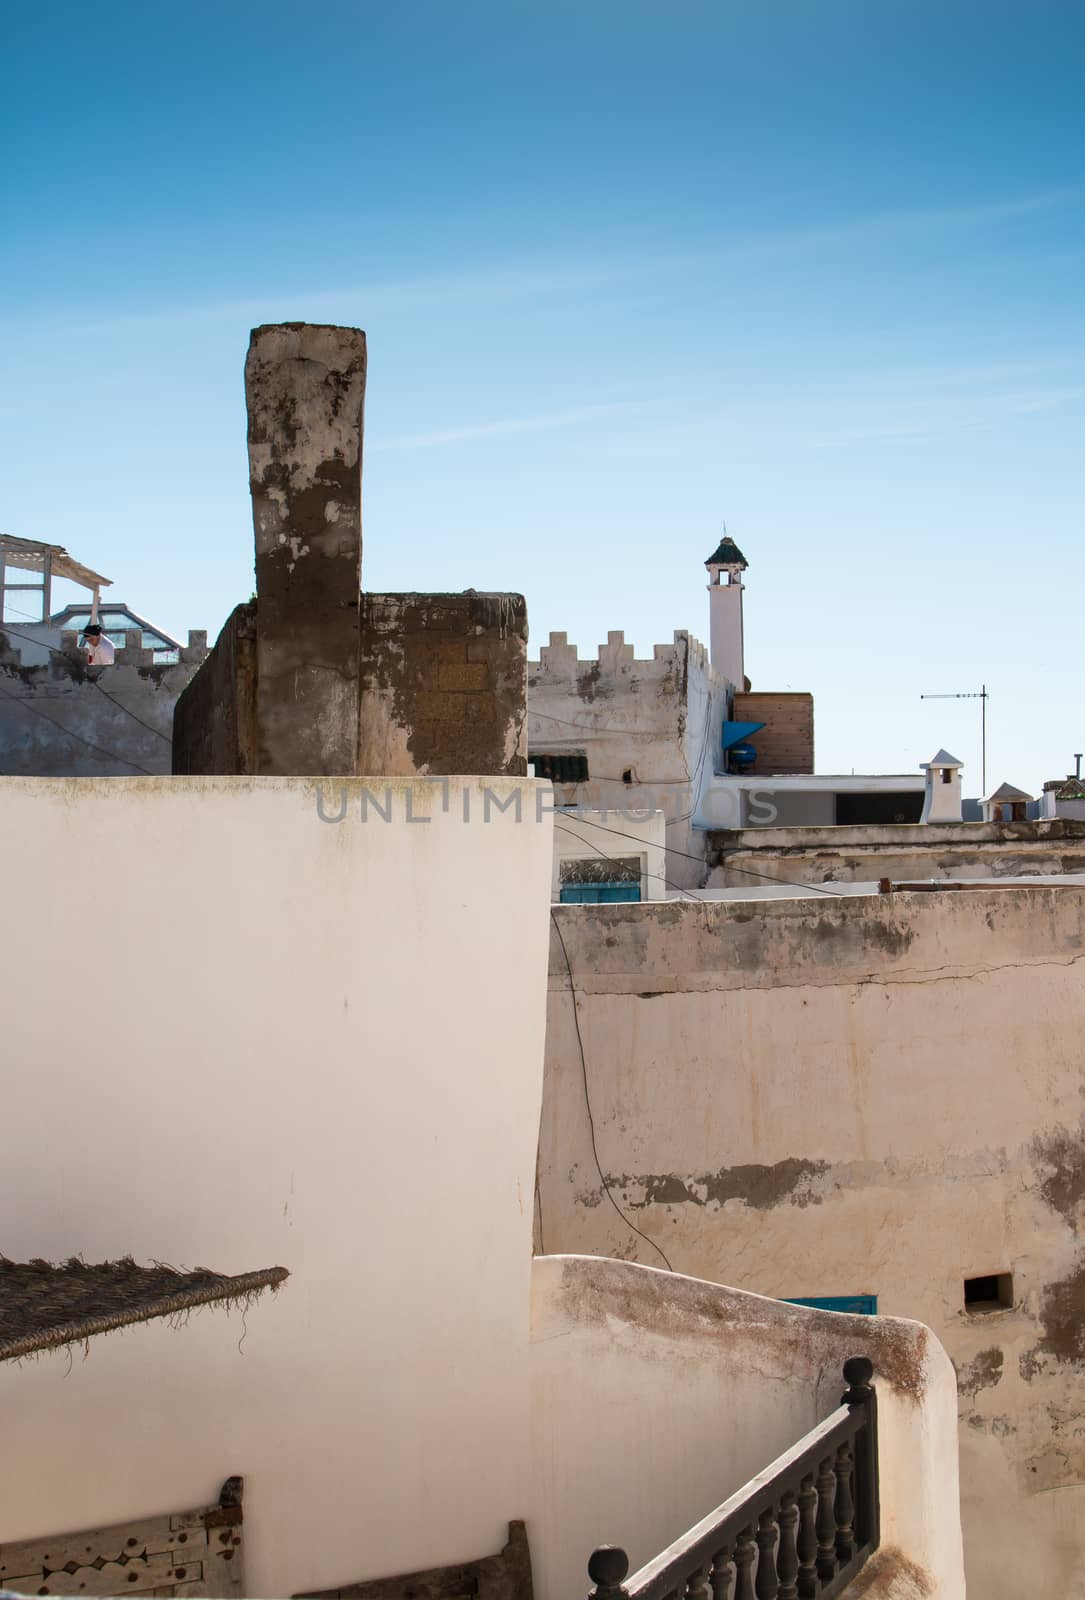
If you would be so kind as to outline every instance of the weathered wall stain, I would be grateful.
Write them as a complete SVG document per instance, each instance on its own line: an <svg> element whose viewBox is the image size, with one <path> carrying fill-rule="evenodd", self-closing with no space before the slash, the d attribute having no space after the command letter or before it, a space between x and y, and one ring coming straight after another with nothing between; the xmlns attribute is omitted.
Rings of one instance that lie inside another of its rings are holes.
<svg viewBox="0 0 1085 1600"><path fill-rule="evenodd" d="M363 594L360 687L359 771L391 775L472 773L520 776L526 774L527 610L522 595L468 593L458 594Z"/></svg>
<svg viewBox="0 0 1085 1600"><path fill-rule="evenodd" d="M847 1588L848 1600L905 1600L926 1600L935 1593L935 1584L930 1574L907 1557L897 1546L887 1545L878 1550Z"/></svg>
<svg viewBox="0 0 1085 1600"><path fill-rule="evenodd" d="M1051 1356L1059 1363L1085 1364L1085 1260L1081 1260L1068 1275L1046 1285L1043 1292L1040 1315L1045 1331L1035 1347L1036 1354Z"/></svg>
<svg viewBox="0 0 1085 1600"><path fill-rule="evenodd" d="M999 907L994 915L1013 913L1009 921L998 920L999 938L973 947L971 965L943 959L938 928L982 922L991 909L981 895L954 896L952 906L934 894L895 894L891 911L880 896L850 897L830 913L809 899L764 900L754 913L740 902L676 901L639 905L562 906L559 912L578 987L583 993L667 993L843 984L962 983L1030 963L1069 966L1085 959L1085 885L1079 893L1038 884L1001 891L1001 898L1012 895L1013 907ZM1057 898L1062 936L1057 950L1049 943L1041 950L1028 930L1052 913ZM561 948L555 936L551 943L551 980L568 985ZM666 938L667 931L680 929L681 940Z"/></svg>
<svg viewBox="0 0 1085 1600"><path fill-rule="evenodd" d="M930 1335L924 1326L895 1319L825 1312L798 1307L672 1273L652 1272L612 1259L570 1257L563 1265L561 1300L564 1313L575 1321L601 1325L621 1320L682 1344L693 1345L727 1336L739 1361L740 1351L759 1368L765 1358L764 1328L773 1327L772 1362L786 1354L798 1370L832 1370L842 1343L873 1360L877 1380L913 1402L921 1400L926 1388L925 1363Z"/></svg>
<svg viewBox="0 0 1085 1600"><path fill-rule="evenodd" d="M1004 1360L1003 1351L997 1347L990 1347L980 1352L971 1362L957 1366L958 1392L962 1397L973 1398L980 1390L996 1386L1002 1378Z"/></svg>
<svg viewBox="0 0 1085 1600"><path fill-rule="evenodd" d="M1085 1199L1085 1119L1076 1130L1061 1128L1037 1136L1032 1143L1032 1151L1038 1166L1049 1169L1039 1184L1039 1191L1046 1203L1061 1215L1072 1227L1075 1223L1077 1210Z"/></svg>
<svg viewBox="0 0 1085 1600"><path fill-rule="evenodd" d="M1085 870L1085 820L1063 818L1014 824L873 825L864 828L834 827L831 843L814 843L818 830L795 828L751 828L713 831L707 836L716 866L709 885L740 888L751 870L780 879L799 876L805 881L875 882L884 876L899 881L959 878L1000 878L1052 873L1078 873Z"/></svg>
<svg viewBox="0 0 1085 1600"><path fill-rule="evenodd" d="M624 1190L626 1203L633 1210L653 1205L695 1204L701 1206L738 1199L753 1209L768 1209L785 1202L802 1207L821 1203L822 1197L813 1187L813 1180L830 1171L828 1162L789 1158L773 1164L745 1164L685 1178L675 1174L650 1174L634 1176L608 1177L608 1185Z"/></svg>

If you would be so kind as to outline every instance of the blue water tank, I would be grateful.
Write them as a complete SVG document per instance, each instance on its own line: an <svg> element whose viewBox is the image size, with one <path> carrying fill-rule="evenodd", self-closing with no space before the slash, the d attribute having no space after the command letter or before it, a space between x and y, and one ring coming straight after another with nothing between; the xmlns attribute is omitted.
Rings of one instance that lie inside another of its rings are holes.
<svg viewBox="0 0 1085 1600"><path fill-rule="evenodd" d="M757 760L757 750L751 743L741 742L730 747L727 754L735 766L742 768L751 766Z"/></svg>

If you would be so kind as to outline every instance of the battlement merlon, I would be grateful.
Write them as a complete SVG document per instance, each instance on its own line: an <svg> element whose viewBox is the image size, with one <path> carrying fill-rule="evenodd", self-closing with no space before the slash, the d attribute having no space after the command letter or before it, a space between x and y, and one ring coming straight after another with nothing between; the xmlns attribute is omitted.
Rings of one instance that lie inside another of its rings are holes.
<svg viewBox="0 0 1085 1600"><path fill-rule="evenodd" d="M156 667L163 672L179 665L198 665L208 656L207 630L188 630L188 643L178 648L178 662L157 664L154 659L154 650L143 646L143 629L125 629L125 644L117 647L114 664L147 668ZM83 634L77 629L64 629L60 631L59 647L31 637L28 642L35 647L33 654L43 656L38 666L47 667L49 657L71 657L80 663L84 661ZM23 668L23 646L14 642L15 636L0 628L5 644L2 653L3 664L17 671Z"/></svg>
<svg viewBox="0 0 1085 1600"><path fill-rule="evenodd" d="M529 679L575 679L581 671L597 669L598 674L622 678L649 674L678 667L685 663L702 671L713 688L725 688L725 681L711 666L707 647L685 630L675 630L672 644L655 644L652 659L636 660L633 645L625 642L624 630L609 631L607 643L599 645L596 657L579 658L577 645L568 643L566 632L551 632L548 645L540 647L538 662L528 661Z"/></svg>

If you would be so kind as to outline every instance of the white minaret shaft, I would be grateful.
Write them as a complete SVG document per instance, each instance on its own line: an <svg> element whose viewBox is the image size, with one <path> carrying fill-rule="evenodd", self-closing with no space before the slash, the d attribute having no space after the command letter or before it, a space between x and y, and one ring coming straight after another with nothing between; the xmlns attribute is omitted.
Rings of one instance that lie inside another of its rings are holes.
<svg viewBox="0 0 1085 1600"><path fill-rule="evenodd" d="M710 610L710 654L712 666L741 692L744 687L745 674L744 659L743 596L744 590L740 575L748 568L746 560L732 539L725 534L713 555L704 563L711 577L708 587Z"/></svg>

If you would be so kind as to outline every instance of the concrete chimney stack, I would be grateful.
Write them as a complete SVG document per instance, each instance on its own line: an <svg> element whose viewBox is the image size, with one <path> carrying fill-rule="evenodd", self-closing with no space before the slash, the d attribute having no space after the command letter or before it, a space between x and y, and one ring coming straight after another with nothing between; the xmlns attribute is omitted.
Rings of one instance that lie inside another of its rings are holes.
<svg viewBox="0 0 1085 1600"><path fill-rule="evenodd" d="M366 345L364 332L348 327L289 323L261 326L252 332L245 373L257 595L256 645L257 657L256 726L259 772L271 774L351 775L357 771L359 708L359 623L362 549L361 498Z"/></svg>

